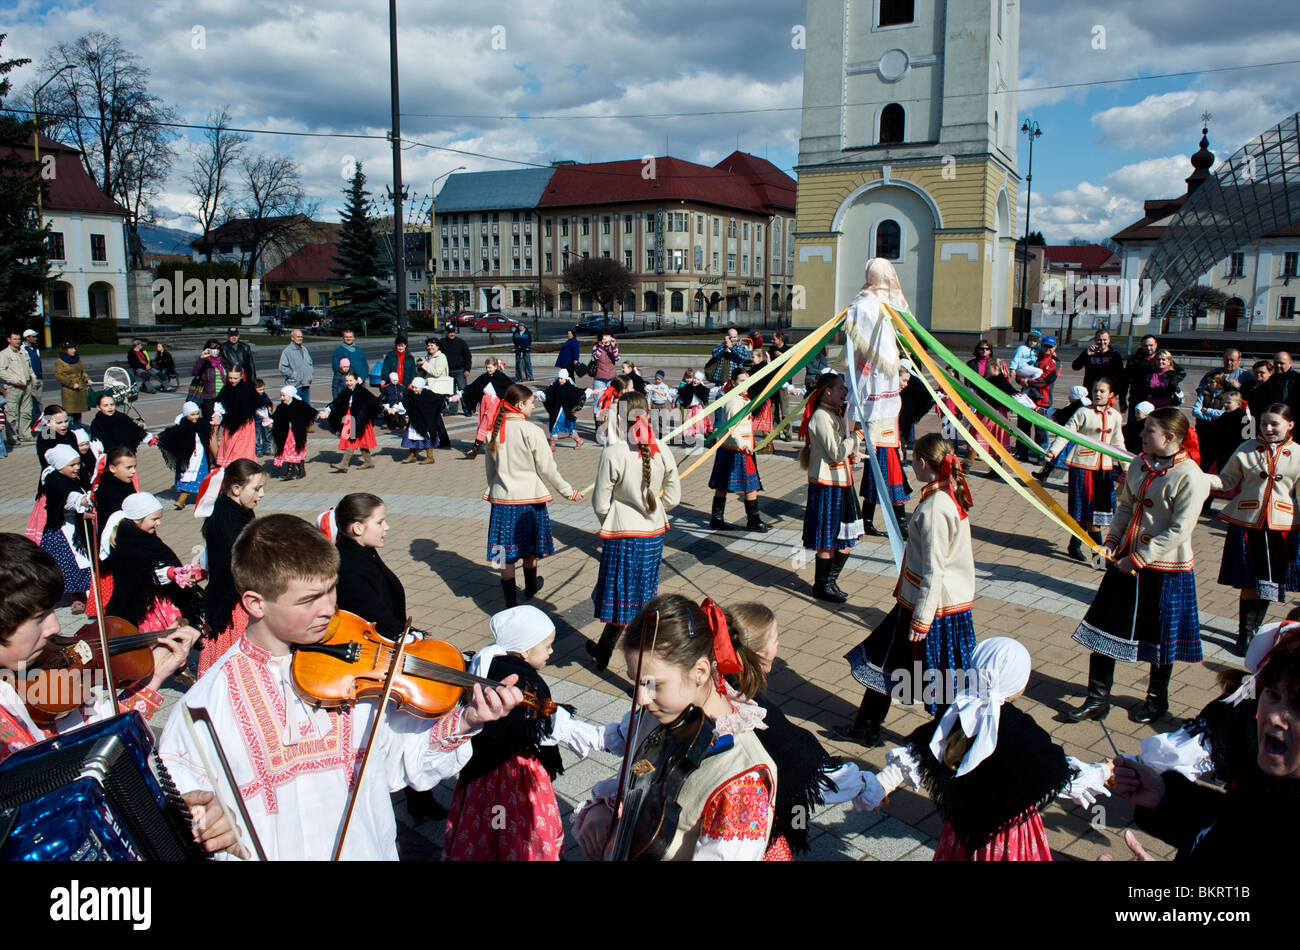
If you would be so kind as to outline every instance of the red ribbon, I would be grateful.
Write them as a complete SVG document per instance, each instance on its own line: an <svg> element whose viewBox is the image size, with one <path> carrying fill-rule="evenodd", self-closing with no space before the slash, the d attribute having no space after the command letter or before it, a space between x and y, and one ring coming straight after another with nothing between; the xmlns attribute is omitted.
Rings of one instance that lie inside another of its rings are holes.
<svg viewBox="0 0 1300 950"><path fill-rule="evenodd" d="M712 599L706 598L700 606L708 621L713 638L713 652L718 674L716 682L716 689L721 695L726 695L726 687L723 679L724 675L742 672L742 667L731 641L728 628L723 610Z"/></svg>
<svg viewBox="0 0 1300 950"><path fill-rule="evenodd" d="M945 482L945 489L957 506L962 520L967 519L967 511L959 499L955 489L954 472L961 472L961 463L955 454L946 454L941 463L939 471L940 479Z"/></svg>
<svg viewBox="0 0 1300 950"><path fill-rule="evenodd" d="M497 412L493 420L492 428L498 432L498 443L504 443L505 437L504 422L501 418L502 414L511 411L520 415L525 415L520 408L502 399L498 406ZM498 420L502 420L500 428L497 427Z"/></svg>
<svg viewBox="0 0 1300 950"><path fill-rule="evenodd" d="M652 457L661 451L654 437L653 432L645 415L639 415L634 421L629 431L629 436L632 442L638 446L643 445L649 445Z"/></svg>
<svg viewBox="0 0 1300 950"><path fill-rule="evenodd" d="M808 439L808 431L811 418L820 404L820 392L805 404L799 429L797 434L799 439L806 442Z"/></svg>

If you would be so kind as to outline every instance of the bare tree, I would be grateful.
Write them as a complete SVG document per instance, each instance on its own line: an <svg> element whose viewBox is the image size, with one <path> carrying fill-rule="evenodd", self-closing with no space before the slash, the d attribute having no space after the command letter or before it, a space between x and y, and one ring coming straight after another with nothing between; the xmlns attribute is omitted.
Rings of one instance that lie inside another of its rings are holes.
<svg viewBox="0 0 1300 950"><path fill-rule="evenodd" d="M207 128L199 145L191 146L189 152L193 159L193 167L185 179L198 203L197 219L205 235L222 219L235 184L234 179L246 153L244 146L249 140L248 136L230 131L231 118L227 108L223 107L219 113L210 113L206 120ZM211 247L207 258L211 260Z"/></svg>
<svg viewBox="0 0 1300 950"><path fill-rule="evenodd" d="M118 38L99 31L91 31L70 44L61 43L48 51L39 82L71 64L74 68L61 72L39 96L40 112L50 118L48 135L78 146L88 172L102 191L128 207L131 228L167 177L173 157L170 144L177 134L165 124L175 121L176 113L148 91L150 72L137 55L125 49Z"/></svg>
<svg viewBox="0 0 1300 950"><path fill-rule="evenodd" d="M235 216L243 219L248 229L247 245L252 249L242 262L250 281L258 276L258 264L269 247L288 248L296 236L300 237L316 207L308 203L297 165L287 156L263 154L241 160L242 196L235 210Z"/></svg>

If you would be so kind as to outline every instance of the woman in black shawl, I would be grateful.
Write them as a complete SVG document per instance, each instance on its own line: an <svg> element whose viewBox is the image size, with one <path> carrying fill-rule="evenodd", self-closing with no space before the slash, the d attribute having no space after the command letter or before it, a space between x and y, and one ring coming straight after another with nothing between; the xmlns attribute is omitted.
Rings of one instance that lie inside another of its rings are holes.
<svg viewBox="0 0 1300 950"><path fill-rule="evenodd" d="M576 429L578 414L585 401L585 391L573 384L566 370L561 369L557 375L557 379L543 390L543 398L548 416L548 426L550 447L554 451L559 435L573 435L576 449L581 446L582 440Z"/></svg>
<svg viewBox="0 0 1300 950"><path fill-rule="evenodd" d="M254 426L258 424L257 413L263 406L262 398L257 392L253 383L244 378L242 368L233 365L228 371L227 382L217 397L213 412L212 426L214 443L219 436L219 446L213 445L218 467L223 467L238 458L256 459L256 437Z"/></svg>
<svg viewBox="0 0 1300 950"><path fill-rule="evenodd" d="M89 496L85 493L78 475L81 460L76 450L63 444L51 448L42 477L41 493L37 497L27 533L28 537L39 542L39 546L53 557L63 573L65 585L64 593L73 600L73 613L83 613L85 609L85 594L90 588L90 570L82 515L92 507Z"/></svg>
<svg viewBox="0 0 1300 950"><path fill-rule="evenodd" d="M188 400L172 425L159 434L159 448L165 462L174 472L174 487L177 493L177 499L174 504L175 509L183 510L190 493L197 494L209 470L205 437L209 427L203 423L200 405Z"/></svg>
<svg viewBox="0 0 1300 950"><path fill-rule="evenodd" d="M305 460L307 448L307 435L309 428L316 419L316 411L298 395L296 387L285 385L280 392L281 400L273 412L271 432L276 451L273 465L285 466L285 480L305 477Z"/></svg>
<svg viewBox="0 0 1300 950"><path fill-rule="evenodd" d="M428 390L426 378L417 375L411 382L404 397L404 404L406 411L406 423L402 436L402 447L407 448L409 455L401 462L406 463L418 461L417 452L422 449L426 455L418 464L434 464L435 460L433 451L439 436L446 442L447 436L441 416L448 397Z"/></svg>
<svg viewBox="0 0 1300 950"><path fill-rule="evenodd" d="M105 453L118 446L124 446L135 451L142 441L149 445L156 444L156 438L122 412L118 412L113 396L108 393L102 393L97 400L98 413L91 423L90 432L92 439L99 440Z"/></svg>
<svg viewBox="0 0 1300 950"><path fill-rule="evenodd" d="M378 446L373 427L374 420L380 416L383 408L381 401L362 384L359 376L355 370L349 370L345 377L345 386L328 406L319 413L319 418L328 418L332 431L340 432L339 447L343 454L340 463L330 465L332 469L346 474L353 452L360 450L362 457L361 468L374 468L371 451Z"/></svg>
<svg viewBox="0 0 1300 950"><path fill-rule="evenodd" d="M105 567L113 576L113 592L104 608L106 615L123 619L145 632L162 630L182 624L199 624L202 617L202 599L193 585L201 577L194 565L184 566L169 546L158 537L157 528L161 520L162 505L152 494L134 493L126 499L120 512L111 517L104 529L99 551Z"/></svg>
<svg viewBox="0 0 1300 950"><path fill-rule="evenodd" d="M95 486L93 494L97 517L101 530L111 515L120 510L125 499L139 489L135 486L136 474L136 454L127 448L119 446L108 453L104 470Z"/></svg>

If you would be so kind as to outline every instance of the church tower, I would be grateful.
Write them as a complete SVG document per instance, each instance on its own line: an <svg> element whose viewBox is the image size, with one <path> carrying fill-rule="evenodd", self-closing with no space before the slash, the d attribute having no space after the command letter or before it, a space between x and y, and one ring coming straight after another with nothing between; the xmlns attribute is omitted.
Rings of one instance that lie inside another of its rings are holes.
<svg viewBox="0 0 1300 950"><path fill-rule="evenodd" d="M798 176L794 283L804 294L804 309L794 311L795 325L817 326L847 304L862 285L866 260L874 256L892 259L916 318L935 331L974 335L1010 326L1017 191L1017 104L1019 0L807 0L803 109Z"/></svg>

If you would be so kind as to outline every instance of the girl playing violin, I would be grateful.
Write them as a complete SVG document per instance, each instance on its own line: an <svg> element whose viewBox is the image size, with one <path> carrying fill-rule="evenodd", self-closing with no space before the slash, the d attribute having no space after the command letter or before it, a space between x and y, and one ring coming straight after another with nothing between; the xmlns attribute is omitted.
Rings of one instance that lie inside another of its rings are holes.
<svg viewBox="0 0 1300 950"><path fill-rule="evenodd" d="M554 543L547 505L552 499L544 481L572 501L581 501L582 494L571 487L558 470L546 436L539 426L528 421L536 402L534 391L519 384L511 384L504 392L487 442L486 467L488 486L482 497L491 503L487 557L500 571L501 584L507 607L517 606L515 563L522 558L524 564L525 598L530 598L542 587L542 579L537 576L537 559L554 553Z"/></svg>
<svg viewBox="0 0 1300 950"><path fill-rule="evenodd" d="M720 607L707 599L702 606L671 593L651 600L628 626L622 638L629 678L636 682L636 701L645 708L633 743L639 757L653 735L695 707L711 720L714 738L698 767L686 777L676 798L681 817L665 843L664 860L761 860L772 828L777 781L776 766L754 731L761 726L765 711L742 696L729 696L723 675L738 673L743 680L761 676L761 658L734 637ZM619 786L617 779L596 783L592 797L576 814L575 832L585 855L592 860L603 859L609 839L620 831L614 810ZM609 752L624 753L631 717L616 730L606 729L604 745ZM639 816L628 812L619 820L636 821Z"/></svg>
<svg viewBox="0 0 1300 950"><path fill-rule="evenodd" d="M560 707L552 717L539 718L521 705L503 719L489 724L472 741L473 755L459 775L444 836L443 860L494 861L559 860L562 854L564 833L552 780L563 771L557 741L566 743L581 757L601 743L602 729L570 717L570 710ZM475 655L469 671L476 675L499 680L510 674L518 676L517 685L540 700L550 699L550 690L540 674L554 649L555 626L541 610L527 604L496 613L489 622L494 642ZM499 823L497 806L505 803L504 827Z"/></svg>

